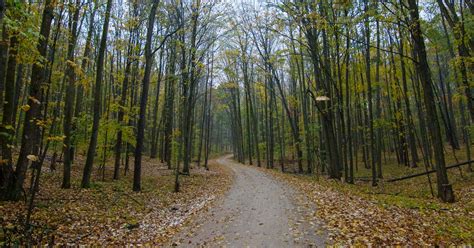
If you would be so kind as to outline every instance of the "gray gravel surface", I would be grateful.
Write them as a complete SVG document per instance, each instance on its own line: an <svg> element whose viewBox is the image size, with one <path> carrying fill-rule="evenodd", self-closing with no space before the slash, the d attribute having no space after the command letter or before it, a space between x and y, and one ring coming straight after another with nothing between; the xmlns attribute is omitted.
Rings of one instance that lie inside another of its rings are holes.
<svg viewBox="0 0 474 248"><path fill-rule="evenodd" d="M304 196L294 191L286 184L275 179L271 176L253 167L240 164L231 160L231 154L218 159L217 162L223 166L229 167L234 173L234 182L228 193L206 212L198 216L179 234L172 240L172 246L187 247L320 247L325 246L326 234L321 224L314 220L315 207L305 202Z"/></svg>

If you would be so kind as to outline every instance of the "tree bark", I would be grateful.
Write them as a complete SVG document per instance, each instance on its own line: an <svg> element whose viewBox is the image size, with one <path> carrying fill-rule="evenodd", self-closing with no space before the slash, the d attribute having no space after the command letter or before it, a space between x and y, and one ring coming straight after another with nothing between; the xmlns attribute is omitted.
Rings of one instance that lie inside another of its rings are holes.
<svg viewBox="0 0 474 248"><path fill-rule="evenodd" d="M420 80L422 83L424 91L424 99L428 120L428 129L431 135L435 158L437 179L438 197L445 202L454 202L454 194L448 180L443 149L443 143L439 124L436 109L431 74L426 54L426 50L419 19L419 14L417 2L416 0L408 0L409 9L412 23L411 28L411 34L413 39L414 51L416 53L418 61L415 64L420 76Z"/></svg>
<svg viewBox="0 0 474 248"><path fill-rule="evenodd" d="M75 71L75 62L74 49L75 49L78 32L77 30L80 11L80 0L76 0L75 5L70 7L71 10L69 24L69 37L67 55L68 70L67 68L66 75L68 83L66 91L64 113L63 131L65 136L63 144L64 144L64 166L62 186L61 187L66 189L71 187L70 179L71 175L72 151L72 121L75 91L75 82L76 78Z"/></svg>
<svg viewBox="0 0 474 248"><path fill-rule="evenodd" d="M101 39L98 54L96 77L94 91L93 119L92 132L89 145L87 152L86 165L85 163L81 185L82 188L90 188L90 178L92 173L92 169L95 155L96 155L96 150L99 127L101 108L101 92L103 79L104 63L107 40L111 8L112 8L112 0L107 0L107 4L106 8L104 24L103 25Z"/></svg>
<svg viewBox="0 0 474 248"><path fill-rule="evenodd" d="M151 72L153 60L153 56L151 46L153 34L153 29L156 17L156 11L160 0L153 0L153 5L152 5L148 19L146 39L145 48L145 66L144 75L142 83L142 90L140 100L140 110L138 122L137 127L137 132L135 153L134 168L133 187L133 191L137 192L141 191L141 165L143 145L144 141L145 123L146 107L148 95Z"/></svg>
<svg viewBox="0 0 474 248"><path fill-rule="evenodd" d="M28 104L31 108L26 112L23 124L23 133L20 151L14 175L10 177L6 192L1 194L1 199L14 200L19 200L22 191L27 169L29 158L34 158L28 155L33 155L37 159L38 159L40 127L34 121L41 119L41 105L43 100L47 100L42 98L42 87L47 83L46 70L48 69L39 62L33 64L32 70ZM49 36L51 29L51 25L53 17L54 5L51 0L45 0L40 31L40 37L38 41L37 49L40 57L46 57Z"/></svg>

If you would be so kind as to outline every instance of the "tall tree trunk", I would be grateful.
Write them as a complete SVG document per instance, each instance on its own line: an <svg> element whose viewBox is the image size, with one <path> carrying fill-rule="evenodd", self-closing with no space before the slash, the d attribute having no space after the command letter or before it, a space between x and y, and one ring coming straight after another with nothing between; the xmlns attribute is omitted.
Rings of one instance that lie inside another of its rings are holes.
<svg viewBox="0 0 474 248"><path fill-rule="evenodd" d="M88 31L85 43L85 46L82 58L81 64L81 68L83 76L87 75L89 64L89 58L92 51L92 42L94 27L94 19L97 8L98 8L97 4L96 4L90 15ZM84 87L81 83L77 86L76 95L76 101L74 117L78 118L80 116L82 109L83 108L82 103L84 92Z"/></svg>
<svg viewBox="0 0 474 248"><path fill-rule="evenodd" d="M200 166L202 150L203 144L205 124L207 115L206 115L208 96L208 88L210 73L209 69L208 68L206 79L204 82L205 86L204 96L202 112L201 124L200 127L198 153L197 165L198 167Z"/></svg>
<svg viewBox="0 0 474 248"><path fill-rule="evenodd" d="M419 160L418 153L416 147L416 143L415 138L416 134L415 131L416 129L414 124L412 115L411 110L410 98L408 96L408 91L405 62L404 55L404 38L400 23L398 23L399 42L400 65L402 80L403 90L404 94L403 94L408 124L408 138L409 142L408 144L410 148L412 158L411 161L411 166L416 167Z"/></svg>
<svg viewBox="0 0 474 248"><path fill-rule="evenodd" d="M163 48L160 52L159 61L158 76L156 90L155 95L154 108L152 118L153 122L151 140L151 145L150 156L151 158L155 158L157 157L158 149L158 139L159 129L158 131L159 126L158 121L159 99L161 87L162 75L162 68L163 62L164 50Z"/></svg>
<svg viewBox="0 0 474 248"><path fill-rule="evenodd" d="M15 112L14 108L15 96L15 74L17 65L18 43L17 34L14 34L10 39L10 44L8 56L7 69L5 80L5 91L4 100L0 104L3 105L3 115L2 124L0 127L0 131L2 133L2 140L0 140L1 158L2 159L0 169L0 188L5 188L7 183L13 172L12 148L15 136L14 132Z"/></svg>
<svg viewBox="0 0 474 248"><path fill-rule="evenodd" d="M197 49L197 36L199 15L201 0L196 0L192 5L192 30L191 34L190 63L190 74L188 80L190 81L184 83L189 84L187 87L187 93L184 100L184 112L185 116L183 116L183 140L184 142L183 147L183 174L189 175L191 157L192 135L193 126L191 122L191 117L194 109L195 101L195 93L197 81L198 81L196 69L197 65L196 57Z"/></svg>
<svg viewBox="0 0 474 248"><path fill-rule="evenodd" d="M135 42L135 31L130 36L129 41L129 45L126 62L124 74L124 78L122 83L120 103L117 121L119 123L120 127L117 133L117 138L116 140L115 151L114 172L113 179L118 181L120 174L120 161L122 150L123 136L122 123L125 115L124 110L126 106L127 92L128 92L130 76L131 66L132 62L131 59L133 47L132 38Z"/></svg>
<svg viewBox="0 0 474 248"><path fill-rule="evenodd" d="M3 18L2 19L2 26L0 26L2 29L0 40L0 111L3 111L4 100L5 80L7 69L8 55L9 39L6 25L4 24L3 23ZM2 16L3 17L3 10L1 14Z"/></svg>
<svg viewBox="0 0 474 248"><path fill-rule="evenodd" d="M29 97L28 104L31 108L26 112L23 124L23 133L20 151L14 175L9 178L8 186L5 193L0 194L0 198L10 200L19 200L22 191L27 169L29 159L38 159L38 155L40 143L39 142L40 129L34 121L41 118L41 102L46 99L42 99L42 87L47 84L46 72L47 68L38 61L33 66L31 77ZM53 17L54 5L51 0L45 0L40 31L40 37L38 41L37 48L40 57L46 57L49 37Z"/></svg>
<svg viewBox="0 0 474 248"><path fill-rule="evenodd" d="M436 64L438 68L438 74L441 91L438 95L440 99L439 103L440 107L440 111L444 117L446 130L445 131L446 136L452 148L456 150L460 149L459 142L457 137L457 133L455 125L454 117L452 113L452 108L449 108L449 105L447 97L448 93L447 93L449 86L447 82L445 82L445 76L443 72L443 68L441 64L438 51L436 50L435 52Z"/></svg>
<svg viewBox="0 0 474 248"><path fill-rule="evenodd" d="M415 64L420 76L420 80L422 83L424 91L424 99L428 120L428 129L431 135L435 158L437 179L438 197L445 202L454 202L454 193L450 184L449 184L445 162L442 137L437 115L433 89L433 84L430 70L426 54L426 50L419 19L419 14L417 2L416 0L408 0L409 9L412 23L411 28L411 34L413 39L414 51L416 53L418 61Z"/></svg>
<svg viewBox="0 0 474 248"><path fill-rule="evenodd" d="M371 162L370 164L372 172L372 186L377 186L377 178L376 158L374 142L375 142L373 123L373 117L372 94L372 84L370 68L371 64L370 51L370 35L369 16L368 11L370 7L369 4L369 0L365 0L365 15L366 13L365 22L366 50L365 54L366 70L367 92L368 108L368 121L369 134L370 152L371 156L370 160Z"/></svg>
<svg viewBox="0 0 474 248"><path fill-rule="evenodd" d="M101 38L98 55L95 86L94 89L93 118L92 132L88 149L87 154L86 163L84 167L83 175L81 185L82 188L90 188L90 178L92 173L92 169L96 150L99 127L101 107L101 91L103 79L104 63L107 40L111 8L112 8L112 0L107 0L107 4L106 8L104 24L103 25Z"/></svg>
<svg viewBox="0 0 474 248"><path fill-rule="evenodd" d="M175 88L176 80L174 76L176 67L176 42L171 40L169 55L169 59L167 68L169 77L166 80L166 86L165 103L163 106L164 130L164 159L166 162L168 169L171 169L172 155L172 137L173 133L174 113L174 100Z"/></svg>
<svg viewBox="0 0 474 248"><path fill-rule="evenodd" d="M134 168L133 187L133 191L137 192L141 191L141 165L143 145L144 141L145 123L146 107L148 95L151 72L153 60L153 54L151 49L153 33L153 29L156 17L156 11L160 0L153 0L153 5L152 5L148 19L146 39L145 48L145 67L143 80L142 85L143 86L140 99L140 109L138 122L137 127L137 132L135 153Z"/></svg>
<svg viewBox="0 0 474 248"><path fill-rule="evenodd" d="M214 51L212 51L211 60L210 77L209 94L209 98L206 111L207 118L206 127L206 142L205 147L206 145L205 152L205 165L204 165L207 170L209 170L208 163L211 145L210 147L210 134L212 118L211 110L212 104L212 97L213 83L214 75L213 77L214 63Z"/></svg>
<svg viewBox="0 0 474 248"><path fill-rule="evenodd" d="M67 52L68 68L66 71L66 75L68 83L66 91L64 113L63 131L65 136L63 144L64 144L64 166L62 186L61 187L66 189L71 187L70 179L71 175L72 151L72 123L75 89L75 61L74 50L76 46L76 42L78 33L77 27L79 18L81 0L76 0L75 5L70 6L69 35L68 48Z"/></svg>
<svg viewBox="0 0 474 248"><path fill-rule="evenodd" d="M380 120L382 116L382 105L381 100L382 96L380 78L380 73L381 55L380 48L381 44L380 33L380 21L376 18L376 48L377 46L376 55L376 72L375 76L376 90L376 104L375 115L376 121ZM379 179L383 178L382 167L382 153L381 155L382 149L382 128L378 126L375 129L376 132L375 135L375 150L373 151L375 160L373 164L376 165L376 172ZM376 4L377 12L378 10L378 4Z"/></svg>

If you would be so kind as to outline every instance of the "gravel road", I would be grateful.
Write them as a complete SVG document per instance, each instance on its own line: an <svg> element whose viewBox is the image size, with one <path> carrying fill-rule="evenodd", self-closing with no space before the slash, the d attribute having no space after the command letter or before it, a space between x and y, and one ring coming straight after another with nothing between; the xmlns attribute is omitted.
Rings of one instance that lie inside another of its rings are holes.
<svg viewBox="0 0 474 248"><path fill-rule="evenodd" d="M206 212L200 215L174 239L173 246L186 247L320 247L325 246L326 235L320 223L314 223L314 221L308 221L314 213L315 207L301 203L301 194L297 193L287 185L275 179L269 175L253 167L240 164L231 160L231 154L217 159L217 163L228 167L234 172L234 183L227 194Z"/></svg>

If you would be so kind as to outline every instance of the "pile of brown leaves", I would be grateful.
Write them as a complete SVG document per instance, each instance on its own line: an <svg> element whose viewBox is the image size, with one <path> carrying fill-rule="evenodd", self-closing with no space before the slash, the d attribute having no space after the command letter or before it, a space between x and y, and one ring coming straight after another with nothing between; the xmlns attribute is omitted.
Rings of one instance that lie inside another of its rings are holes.
<svg viewBox="0 0 474 248"><path fill-rule="evenodd" d="M378 200L377 195L371 195L360 193L340 182L332 181L323 178L318 181L313 177L285 174L272 170L265 170L277 178L285 181L305 195L311 204L315 204L317 208L314 212L313 221L322 220L325 224L329 234L330 243L346 245L402 245L417 246L440 245L445 246L453 244L469 244L474 242L473 228L474 212L465 206L466 201L472 201L474 188L467 189L459 193L460 201L455 204L447 205L437 208L409 208L386 203ZM451 228L455 226L461 234L455 235L442 228ZM470 196L460 197L463 193Z"/></svg>
<svg viewBox="0 0 474 248"><path fill-rule="evenodd" d="M73 188L68 190L60 189L61 177L61 171L50 172L46 170L42 177L41 186L32 216L33 238L33 244L76 245L153 245L162 244L174 234L187 219L206 206L227 190L232 181L230 173L222 168L211 163L209 172L201 168L191 169L191 176L181 176L181 192L173 194L174 173L155 160L144 160L142 171L142 193L131 192L132 174L124 177L117 181L99 181L100 173L96 174L95 181L90 189L82 189L78 187L81 172L81 168L74 168L73 175ZM0 245L25 244L23 225L26 211L25 202L0 202ZM106 178L111 178L111 171L106 170Z"/></svg>

